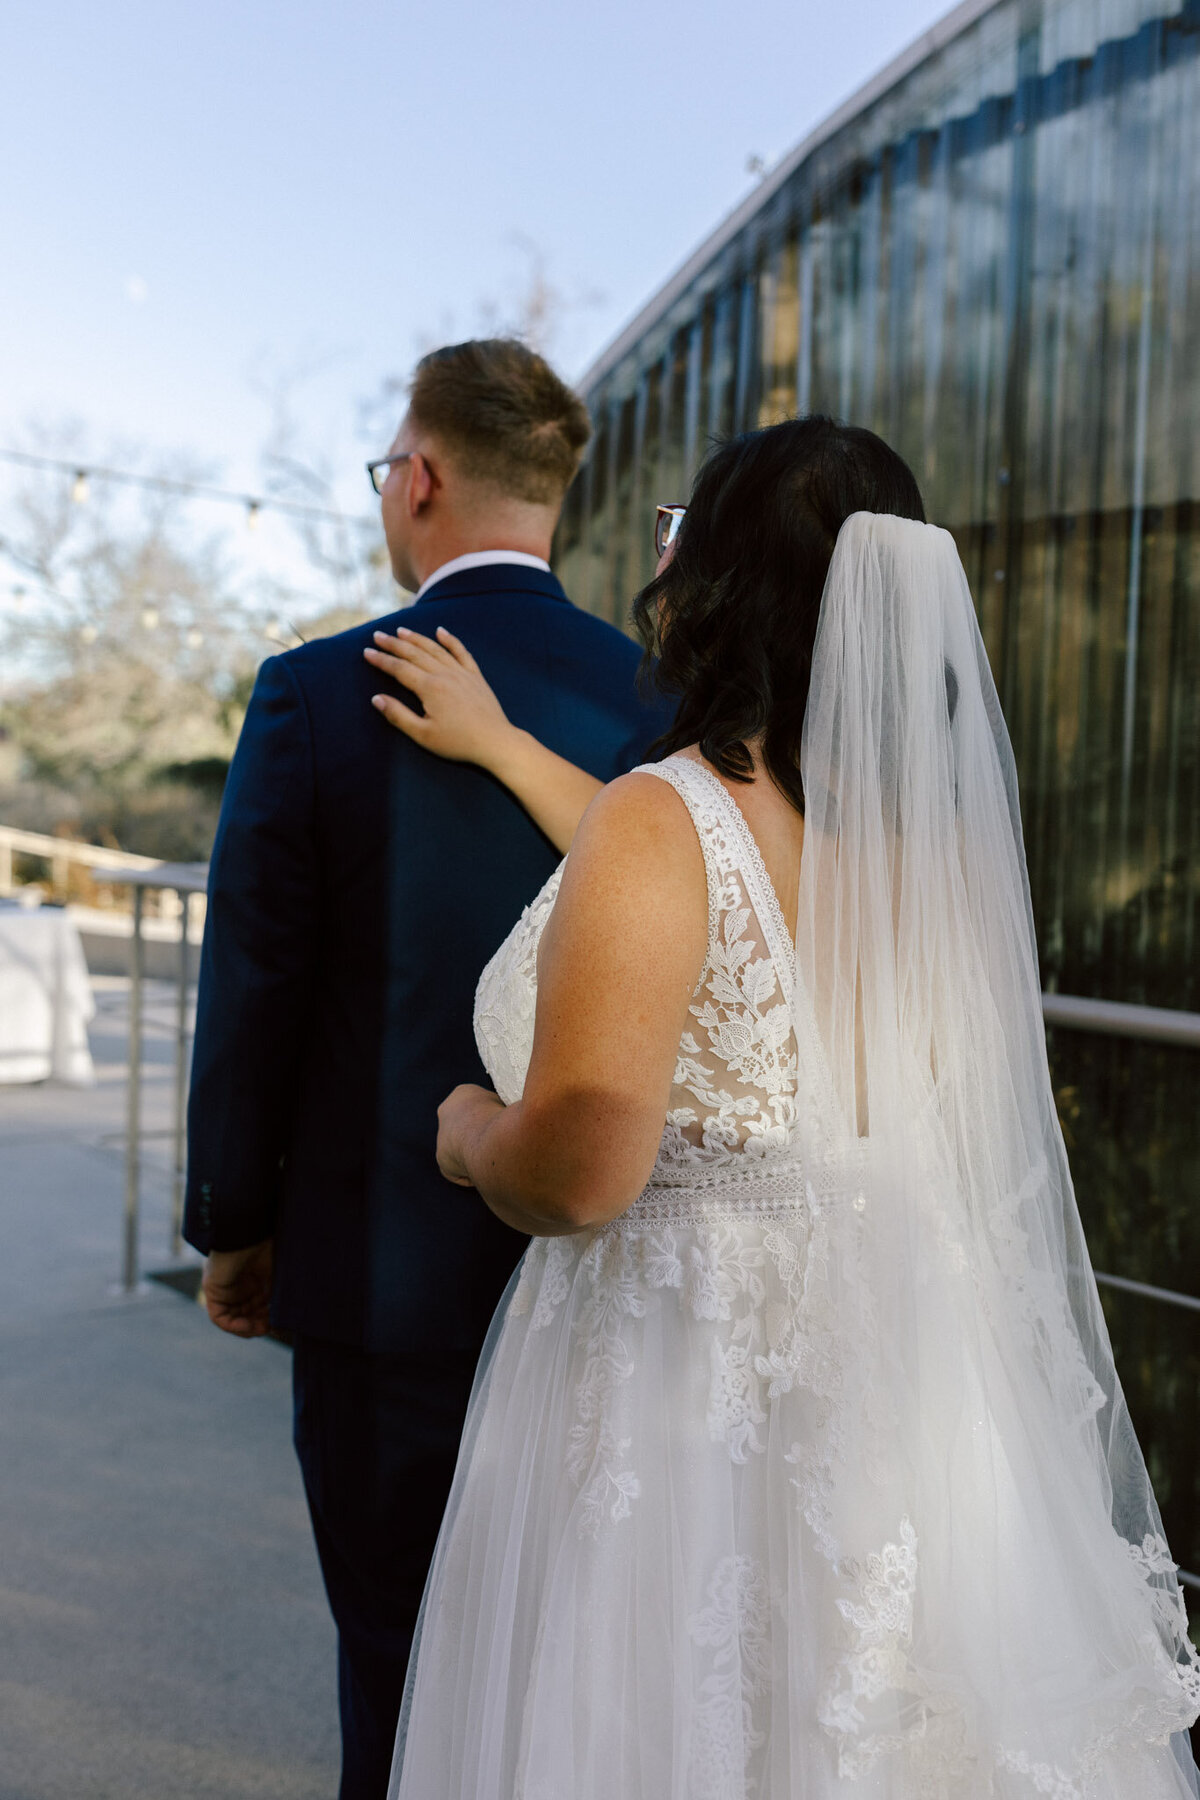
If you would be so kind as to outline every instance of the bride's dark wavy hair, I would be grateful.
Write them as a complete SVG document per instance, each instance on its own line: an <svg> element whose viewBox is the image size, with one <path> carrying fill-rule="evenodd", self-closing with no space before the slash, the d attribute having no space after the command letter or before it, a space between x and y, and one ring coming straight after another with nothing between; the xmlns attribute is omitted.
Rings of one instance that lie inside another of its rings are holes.
<svg viewBox="0 0 1200 1800"><path fill-rule="evenodd" d="M816 414L739 435L713 448L697 475L671 563L634 598L633 617L660 691L680 700L675 720L651 752L662 756L695 743L714 768L735 781L752 780L755 764L748 744L757 740L767 772L792 805L803 812L800 748L820 602L838 531L848 515L866 511L926 521L920 490L909 467L875 433Z"/></svg>

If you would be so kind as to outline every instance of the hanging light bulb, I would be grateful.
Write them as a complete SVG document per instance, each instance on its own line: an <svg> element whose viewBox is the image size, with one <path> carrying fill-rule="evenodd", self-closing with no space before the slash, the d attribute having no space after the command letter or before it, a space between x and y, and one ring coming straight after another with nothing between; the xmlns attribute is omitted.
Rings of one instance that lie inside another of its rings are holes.
<svg viewBox="0 0 1200 1800"><path fill-rule="evenodd" d="M158 628L160 616L158 609L152 606L147 606L142 611L141 620L143 627L150 632Z"/></svg>
<svg viewBox="0 0 1200 1800"><path fill-rule="evenodd" d="M261 511L261 501L252 499L247 501L246 508L246 524L248 529L252 530L257 527Z"/></svg>
<svg viewBox="0 0 1200 1800"><path fill-rule="evenodd" d="M194 627L187 632L185 641L188 648L192 650L200 649L204 642L204 635L202 631Z"/></svg>
<svg viewBox="0 0 1200 1800"><path fill-rule="evenodd" d="M93 624L88 623L83 625L80 629L79 635L82 642L89 645L93 644L97 640L98 634L98 628Z"/></svg>
<svg viewBox="0 0 1200 1800"><path fill-rule="evenodd" d="M86 502L89 496L89 480L86 470L77 470L74 476L71 491L71 499L74 504L82 504Z"/></svg>

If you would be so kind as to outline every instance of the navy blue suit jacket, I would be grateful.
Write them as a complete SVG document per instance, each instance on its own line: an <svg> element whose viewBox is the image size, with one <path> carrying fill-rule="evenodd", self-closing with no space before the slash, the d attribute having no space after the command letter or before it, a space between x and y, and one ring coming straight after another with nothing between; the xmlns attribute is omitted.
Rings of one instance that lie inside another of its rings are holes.
<svg viewBox="0 0 1200 1800"><path fill-rule="evenodd" d="M199 1250L239 1248L274 1235L277 1259L272 1314L276 1326L378 1350L477 1347L525 1241L493 1217L475 1193L446 1182L435 1167L436 1106L458 1082L487 1082L472 1037L473 996L480 970L558 862L558 854L505 789L480 768L438 760L388 725L368 703L383 681L361 658L374 624L270 658L261 669L229 775L211 866L190 1098L186 1238ZM511 719L604 781L636 766L669 717L662 703L638 697L638 650L619 631L570 605L554 576L512 563L453 573L384 626L403 622L430 636L443 623L468 645Z"/></svg>

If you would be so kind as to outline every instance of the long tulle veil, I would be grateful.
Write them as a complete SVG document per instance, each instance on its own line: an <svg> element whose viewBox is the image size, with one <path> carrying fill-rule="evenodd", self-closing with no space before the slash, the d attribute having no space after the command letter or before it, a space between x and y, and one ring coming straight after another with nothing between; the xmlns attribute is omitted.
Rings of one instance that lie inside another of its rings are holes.
<svg viewBox="0 0 1200 1800"><path fill-rule="evenodd" d="M1050 1794L1090 1794L1089 1771L1139 1745L1173 1739L1182 1794L1197 1787L1183 1729L1200 1712L1200 1670L1154 1496L1119 1383L1076 1204L1051 1088L1013 755L957 549L948 532L910 521L860 512L842 526L823 595L801 753L806 806L797 945L802 1030L816 1030L831 1078L829 1164L858 1159L854 1201L824 1200L824 1258L811 1301L843 1344L818 1443L798 1448L810 1518L826 1544L841 1640L820 1710L848 1776L899 1753L927 1757L930 1794L957 1767L1008 1769Z"/></svg>

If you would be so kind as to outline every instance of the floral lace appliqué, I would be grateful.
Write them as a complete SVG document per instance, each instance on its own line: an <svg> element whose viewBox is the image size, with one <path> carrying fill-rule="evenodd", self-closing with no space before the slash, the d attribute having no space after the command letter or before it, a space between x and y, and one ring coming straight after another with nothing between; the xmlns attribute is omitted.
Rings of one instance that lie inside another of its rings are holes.
<svg viewBox="0 0 1200 1800"><path fill-rule="evenodd" d="M758 1712L770 1688L769 1594L765 1574L753 1557L738 1555L721 1559L707 1588L708 1604L689 1621L689 1634L695 1644L712 1651L710 1671L700 1682L693 1718L694 1733L688 1793L697 1800L743 1800L758 1787L750 1773L754 1756L767 1738Z"/></svg>
<svg viewBox="0 0 1200 1800"><path fill-rule="evenodd" d="M575 1394L575 1421L568 1432L567 1475L582 1491L578 1530L595 1537L605 1522L617 1523L629 1517L642 1484L627 1459L632 1439L620 1435L614 1421L618 1391L633 1373L634 1365L621 1333L624 1319L645 1315L646 1297L630 1254L631 1246L618 1235L596 1234L584 1253L581 1267L591 1287L576 1326L583 1349L583 1364Z"/></svg>
<svg viewBox="0 0 1200 1800"><path fill-rule="evenodd" d="M846 1627L848 1641L819 1707L820 1723L838 1739L838 1773L854 1777L864 1772L891 1745L863 1731L867 1723L866 1704L907 1683L908 1652L911 1642L917 1574L917 1538L909 1520L900 1521L898 1541L887 1543L864 1560L861 1568L848 1567L854 1597L841 1597L835 1602Z"/></svg>

